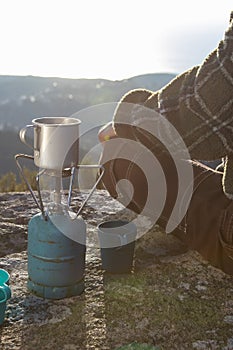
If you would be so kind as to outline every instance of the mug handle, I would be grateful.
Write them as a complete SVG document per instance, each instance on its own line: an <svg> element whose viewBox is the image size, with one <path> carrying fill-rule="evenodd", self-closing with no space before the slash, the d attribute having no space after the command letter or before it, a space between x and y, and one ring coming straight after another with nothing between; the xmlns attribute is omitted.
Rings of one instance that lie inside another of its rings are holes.
<svg viewBox="0 0 233 350"><path fill-rule="evenodd" d="M33 128L35 126L33 125L27 125L26 127L22 128L19 132L19 134L20 140L30 148L34 150L34 147L26 141L26 133L29 128Z"/></svg>

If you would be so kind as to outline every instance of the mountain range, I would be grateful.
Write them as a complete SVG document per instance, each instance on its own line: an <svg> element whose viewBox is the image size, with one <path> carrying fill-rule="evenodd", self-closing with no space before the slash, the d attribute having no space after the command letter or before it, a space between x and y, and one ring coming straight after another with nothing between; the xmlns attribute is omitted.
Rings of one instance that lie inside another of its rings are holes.
<svg viewBox="0 0 233 350"><path fill-rule="evenodd" d="M10 171L16 172L14 158L14 154L27 151L19 140L18 133L19 129L30 123L31 125L31 120L43 116L70 116L89 107L109 103L117 103L124 94L131 89L139 88L143 88L155 91L161 88L174 78L175 74L163 73L151 73L149 74L141 75L122 80L113 81L104 79L73 79L50 77L20 76L0 76L0 175ZM100 113L96 113L87 123L89 128L93 125L101 125L106 121ZM109 115L110 120L112 115Z"/></svg>
<svg viewBox="0 0 233 350"><path fill-rule="evenodd" d="M154 91L159 89L170 81L174 76L173 74L159 73L136 76L128 79L114 81L103 79L81 79L49 78L29 76L0 76L0 120L1 128L5 127L18 129L29 123L34 118L42 116L67 115L71 115L76 112L87 107L108 102L117 102L121 98L123 94L132 89L139 88L145 88Z"/></svg>

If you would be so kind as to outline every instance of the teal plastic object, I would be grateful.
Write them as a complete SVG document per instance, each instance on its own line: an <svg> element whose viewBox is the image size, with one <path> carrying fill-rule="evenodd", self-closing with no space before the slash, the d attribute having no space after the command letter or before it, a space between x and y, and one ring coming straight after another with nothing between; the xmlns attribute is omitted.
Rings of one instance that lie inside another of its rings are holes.
<svg viewBox="0 0 233 350"><path fill-rule="evenodd" d="M81 294L84 289L84 276L85 264L86 242L86 225L83 219L79 218L71 220L68 215L63 215L55 214L45 221L41 213L32 217L29 223L28 230L28 281L27 285L29 290L33 293L44 298L53 299L60 299Z"/></svg>
<svg viewBox="0 0 233 350"><path fill-rule="evenodd" d="M7 295L5 290L3 286L2 288L0 285L0 325L2 325L4 321L5 317L6 305L7 299Z"/></svg>
<svg viewBox="0 0 233 350"><path fill-rule="evenodd" d="M4 289L6 293L7 299L7 300L11 298L11 290L9 286L10 275L9 274L6 270L2 269L0 269L0 287Z"/></svg>
<svg viewBox="0 0 233 350"><path fill-rule="evenodd" d="M5 317L5 313L7 304L7 300L11 298L11 290L9 286L10 275L9 274L6 270L2 269L0 269L0 325L2 325L4 321Z"/></svg>

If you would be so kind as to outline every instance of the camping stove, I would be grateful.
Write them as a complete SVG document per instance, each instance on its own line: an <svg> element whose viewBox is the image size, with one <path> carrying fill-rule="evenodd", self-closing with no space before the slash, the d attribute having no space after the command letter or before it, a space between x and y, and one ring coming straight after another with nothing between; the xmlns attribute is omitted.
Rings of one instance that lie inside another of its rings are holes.
<svg viewBox="0 0 233 350"><path fill-rule="evenodd" d="M82 210L97 186L103 175L102 165L79 165L79 128L80 120L66 117L50 117L48 118L39 118L32 121L33 125L27 126L20 131L20 140L33 149L34 155L17 154L15 158L17 166L40 212L30 219L28 227L28 289L35 294L44 298L59 299L81 294L84 289L84 278L86 243L86 224L81 215ZM94 168L101 169L99 177L86 198L79 207L76 213L71 209L71 203L74 178L81 168ZM24 173L20 160L21 158L32 160L39 169L36 177L37 195L33 190ZM29 128L34 128L34 146L30 145L26 140L26 133ZM68 185L67 194L64 193L63 186L64 180Z"/></svg>

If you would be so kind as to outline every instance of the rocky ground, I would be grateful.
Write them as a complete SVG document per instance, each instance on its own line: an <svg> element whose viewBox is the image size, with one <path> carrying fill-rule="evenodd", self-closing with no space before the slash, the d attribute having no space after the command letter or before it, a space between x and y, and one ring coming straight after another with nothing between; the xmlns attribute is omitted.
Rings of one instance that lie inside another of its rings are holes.
<svg viewBox="0 0 233 350"><path fill-rule="evenodd" d="M28 220L38 211L29 194L19 193L0 194L0 268L5 268L10 274L10 284L12 291L12 298L8 301L5 322L0 328L0 350L35 350L39 349L60 350L82 350L97 349L101 350L130 349L161 349L170 350L195 349L199 350L212 349L233 350L233 279L207 263L196 252L188 251L184 245L171 235L165 235L156 225L136 242L134 265L132 273L123 275L112 275L105 273L102 269L99 249L95 246L96 224L108 218L128 218L133 216L103 191L96 191L83 212L83 218L86 220L89 240L86 257L85 282L85 291L79 296L58 300L43 299L31 294L27 289L27 234Z"/></svg>

